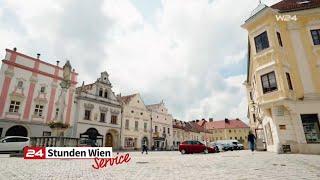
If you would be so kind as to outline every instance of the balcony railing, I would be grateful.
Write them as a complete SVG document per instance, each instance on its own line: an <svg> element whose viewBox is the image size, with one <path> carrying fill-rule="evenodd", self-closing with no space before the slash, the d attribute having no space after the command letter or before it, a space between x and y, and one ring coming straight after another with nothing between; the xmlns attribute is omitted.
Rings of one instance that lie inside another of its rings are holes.
<svg viewBox="0 0 320 180"><path fill-rule="evenodd" d="M47 137L43 136L45 137L31 137L30 140L30 144L31 146L44 147L74 147L78 146L79 142L79 140L78 138L62 137L49 136Z"/></svg>

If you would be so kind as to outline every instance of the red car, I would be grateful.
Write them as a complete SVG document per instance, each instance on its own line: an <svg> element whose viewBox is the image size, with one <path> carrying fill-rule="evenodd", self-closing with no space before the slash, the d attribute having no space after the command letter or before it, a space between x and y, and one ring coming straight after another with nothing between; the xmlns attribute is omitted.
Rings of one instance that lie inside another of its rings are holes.
<svg viewBox="0 0 320 180"><path fill-rule="evenodd" d="M198 141L190 140L191 141L186 141L182 142L179 146L179 150L182 154L191 153L214 153L215 151L215 149L210 147L205 146L205 145Z"/></svg>

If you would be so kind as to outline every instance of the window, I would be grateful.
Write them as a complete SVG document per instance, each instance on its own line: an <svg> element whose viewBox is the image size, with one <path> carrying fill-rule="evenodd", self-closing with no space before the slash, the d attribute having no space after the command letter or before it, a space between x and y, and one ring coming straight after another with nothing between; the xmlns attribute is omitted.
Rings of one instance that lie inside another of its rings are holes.
<svg viewBox="0 0 320 180"><path fill-rule="evenodd" d="M86 120L90 120L90 116L91 112L90 110L85 110L85 115L84 119Z"/></svg>
<svg viewBox="0 0 320 180"><path fill-rule="evenodd" d="M163 128L163 132L165 135L165 130L166 130L164 126Z"/></svg>
<svg viewBox="0 0 320 180"><path fill-rule="evenodd" d="M100 122L105 122L105 113L100 113Z"/></svg>
<svg viewBox="0 0 320 180"><path fill-rule="evenodd" d="M279 125L279 129L282 130L286 130L286 125Z"/></svg>
<svg viewBox="0 0 320 180"><path fill-rule="evenodd" d="M281 47L283 47L281 36L279 32L276 33L277 35L278 42Z"/></svg>
<svg viewBox="0 0 320 180"><path fill-rule="evenodd" d="M99 89L99 96L102 97L103 95L103 89Z"/></svg>
<svg viewBox="0 0 320 180"><path fill-rule="evenodd" d="M127 119L125 123L125 129L129 129L129 120Z"/></svg>
<svg viewBox="0 0 320 180"><path fill-rule="evenodd" d="M42 86L40 89L40 93L45 93L45 88L46 90L45 86Z"/></svg>
<svg viewBox="0 0 320 180"><path fill-rule="evenodd" d="M126 137L125 139L125 143L124 144L126 148L129 148L134 147L134 139L129 137Z"/></svg>
<svg viewBox="0 0 320 180"><path fill-rule="evenodd" d="M311 30L311 33L314 45L320 45L320 29L315 29L317 30Z"/></svg>
<svg viewBox="0 0 320 180"><path fill-rule="evenodd" d="M232 139L232 137L229 138Z"/></svg>
<svg viewBox="0 0 320 180"><path fill-rule="evenodd" d="M256 116L254 112L253 115L253 121L256 122Z"/></svg>
<svg viewBox="0 0 320 180"><path fill-rule="evenodd" d="M170 134L170 128L167 129L168 134Z"/></svg>
<svg viewBox="0 0 320 180"><path fill-rule="evenodd" d="M266 31L262 33L254 38L254 39L256 50L257 53L267 48L269 48L268 36Z"/></svg>
<svg viewBox="0 0 320 180"><path fill-rule="evenodd" d="M234 138L237 140L237 137Z"/></svg>
<svg viewBox="0 0 320 180"><path fill-rule="evenodd" d="M55 115L56 119L58 116L59 112L59 108L56 108Z"/></svg>
<svg viewBox="0 0 320 180"><path fill-rule="evenodd" d="M0 128L0 137L2 137L2 134L3 128Z"/></svg>
<svg viewBox="0 0 320 180"><path fill-rule="evenodd" d="M141 115L143 115L142 111L140 114Z"/></svg>
<svg viewBox="0 0 320 180"><path fill-rule="evenodd" d="M276 80L275 73L274 71L271 72L261 76L262 87L263 89L263 93L266 93L271 92L277 90L277 84Z"/></svg>
<svg viewBox="0 0 320 180"><path fill-rule="evenodd" d="M158 126L155 126L155 132L158 132Z"/></svg>
<svg viewBox="0 0 320 180"><path fill-rule="evenodd" d="M42 117L44 106L42 105L36 105L35 107L34 114L35 116Z"/></svg>
<svg viewBox="0 0 320 180"><path fill-rule="evenodd" d="M133 109L131 112L132 113L134 113Z"/></svg>
<svg viewBox="0 0 320 180"><path fill-rule="evenodd" d="M147 123L145 121L144 126L144 130L146 133L147 129Z"/></svg>
<svg viewBox="0 0 320 180"><path fill-rule="evenodd" d="M290 75L289 73L286 73L286 77L289 89L292 90L293 90L293 88Z"/></svg>
<svg viewBox="0 0 320 180"><path fill-rule="evenodd" d="M43 136L51 136L51 132L47 131L43 131Z"/></svg>
<svg viewBox="0 0 320 180"><path fill-rule="evenodd" d="M20 88L24 87L23 86L23 81L18 81L17 87Z"/></svg>
<svg viewBox="0 0 320 180"><path fill-rule="evenodd" d="M112 115L111 118L111 124L117 124L117 116L116 115Z"/></svg>
<svg viewBox="0 0 320 180"><path fill-rule="evenodd" d="M229 130L229 133L231 133L231 130Z"/></svg>
<svg viewBox="0 0 320 180"><path fill-rule="evenodd" d="M249 92L250 100L253 100L252 92Z"/></svg>
<svg viewBox="0 0 320 180"><path fill-rule="evenodd" d="M307 143L320 143L320 134L319 123L318 114L302 114L301 117L303 127L305 135L305 136Z"/></svg>
<svg viewBox="0 0 320 180"><path fill-rule="evenodd" d="M9 108L9 112L13 112L17 113L19 111L20 103L19 101L11 101Z"/></svg>
<svg viewBox="0 0 320 180"><path fill-rule="evenodd" d="M138 131L138 121L135 121L135 131Z"/></svg>
<svg viewBox="0 0 320 180"><path fill-rule="evenodd" d="M107 98L108 98L108 94L106 90L104 93L104 97Z"/></svg>

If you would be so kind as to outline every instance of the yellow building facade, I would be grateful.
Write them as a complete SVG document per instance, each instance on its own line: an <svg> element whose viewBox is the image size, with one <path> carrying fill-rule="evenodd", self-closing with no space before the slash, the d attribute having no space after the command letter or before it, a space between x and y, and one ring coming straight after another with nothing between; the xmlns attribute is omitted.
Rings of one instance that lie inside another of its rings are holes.
<svg viewBox="0 0 320 180"><path fill-rule="evenodd" d="M241 26L248 31L248 60L247 79L244 83L247 89L248 103L248 116L250 120L250 127L257 136L257 148L279 153L287 152L320 154L320 132L319 128L320 100L320 3L313 1L282 1L269 7L261 3L252 13L249 19Z"/></svg>

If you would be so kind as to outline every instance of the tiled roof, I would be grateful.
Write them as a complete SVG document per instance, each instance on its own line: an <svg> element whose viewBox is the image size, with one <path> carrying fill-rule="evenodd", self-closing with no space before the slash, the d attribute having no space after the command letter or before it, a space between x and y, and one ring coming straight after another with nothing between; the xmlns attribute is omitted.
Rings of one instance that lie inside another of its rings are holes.
<svg viewBox="0 0 320 180"><path fill-rule="evenodd" d="M320 7L320 0L283 0L271 6L271 8L276 9L277 9L281 12L286 12L302 10L315 8Z"/></svg>
<svg viewBox="0 0 320 180"><path fill-rule="evenodd" d="M230 119L226 120L221 120L208 122L208 120L205 125L206 126L205 128L209 130L216 129L234 128L248 128L250 127L241 120L239 119ZM203 120L202 120L198 122L198 125L202 124L204 127Z"/></svg>
<svg viewBox="0 0 320 180"><path fill-rule="evenodd" d="M123 102L123 103L128 104L134 96L138 95L136 94L131 94L133 95L122 96L118 98Z"/></svg>

